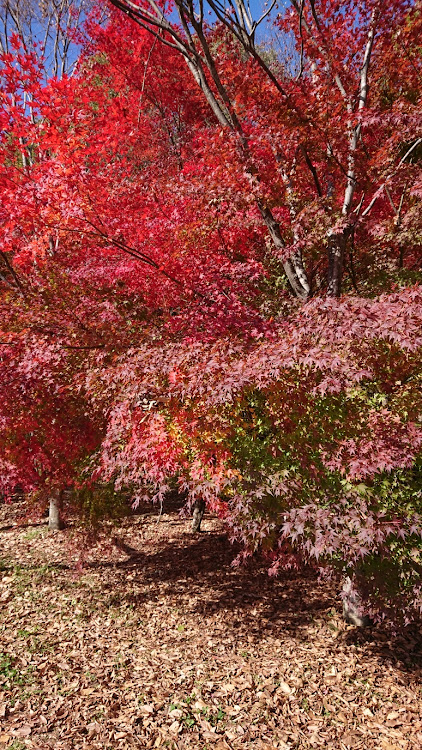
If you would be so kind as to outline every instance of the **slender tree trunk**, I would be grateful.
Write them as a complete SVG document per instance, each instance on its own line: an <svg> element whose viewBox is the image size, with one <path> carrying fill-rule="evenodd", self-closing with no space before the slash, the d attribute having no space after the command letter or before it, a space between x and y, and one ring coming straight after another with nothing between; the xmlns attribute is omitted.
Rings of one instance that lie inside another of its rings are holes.
<svg viewBox="0 0 422 750"><path fill-rule="evenodd" d="M199 533L201 529L200 528L202 520L204 515L205 509L205 502L202 498L198 498L193 505L193 513L192 528L192 532Z"/></svg>
<svg viewBox="0 0 422 750"><path fill-rule="evenodd" d="M310 291L310 287L303 264L301 254L299 251L283 261L283 266L290 285L296 297L305 300L309 297ZM275 248L281 255L285 249L285 244L281 234L279 225L269 208L263 205L261 201L258 201L258 207Z"/></svg>
<svg viewBox="0 0 422 750"><path fill-rule="evenodd" d="M344 581L342 590L343 606L343 616L346 622L362 628L370 625L370 619L364 612L362 604L362 599L358 590L357 590L350 577L347 576Z"/></svg>
<svg viewBox="0 0 422 750"><path fill-rule="evenodd" d="M329 235L328 244L328 276L327 297L340 297L341 293L341 287L344 261L347 238L347 233L344 231L339 233L335 232Z"/></svg>
<svg viewBox="0 0 422 750"><path fill-rule="evenodd" d="M344 229L340 234L336 232L329 236L329 271L327 295L333 297L340 297L342 276L346 244L352 227ZM355 167L356 152L361 134L361 123L354 125L352 117L349 123L349 148L347 181L342 209L342 217L348 217L351 211L357 182ZM377 3L373 10L367 38L362 67L360 73L360 81L358 111L362 111L366 105L369 85L368 80L369 69L374 40L376 23L379 15L381 4ZM340 80L336 78L336 82L347 104L347 109L351 117L353 113L353 106L351 101L347 96Z"/></svg>
<svg viewBox="0 0 422 750"><path fill-rule="evenodd" d="M57 490L52 493L50 500L49 509L48 528L51 530L60 530L64 528L64 523L61 516L62 506L62 492Z"/></svg>
<svg viewBox="0 0 422 750"><path fill-rule="evenodd" d="M25 494L21 485L17 484L13 489L12 495L11 496L11 500L15 502L19 502L24 500L25 498Z"/></svg>

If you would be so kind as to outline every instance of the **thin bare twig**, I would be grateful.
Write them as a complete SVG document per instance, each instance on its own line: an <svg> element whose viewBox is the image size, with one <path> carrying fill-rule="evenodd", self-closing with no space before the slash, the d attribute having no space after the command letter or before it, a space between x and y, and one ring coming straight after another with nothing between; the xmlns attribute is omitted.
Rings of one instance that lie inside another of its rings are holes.
<svg viewBox="0 0 422 750"><path fill-rule="evenodd" d="M361 216L362 218L366 216L372 208L374 204L384 190L388 183L396 173L400 167L410 155L422 142L422 137L416 140L401 159L397 166L393 172L384 182L376 192L366 209L362 212Z"/></svg>

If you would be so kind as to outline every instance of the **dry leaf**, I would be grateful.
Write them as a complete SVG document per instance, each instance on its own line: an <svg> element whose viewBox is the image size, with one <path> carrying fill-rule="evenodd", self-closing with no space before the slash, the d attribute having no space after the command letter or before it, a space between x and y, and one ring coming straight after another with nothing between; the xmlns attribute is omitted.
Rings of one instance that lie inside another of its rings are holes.
<svg viewBox="0 0 422 750"><path fill-rule="evenodd" d="M155 709L154 710L154 705L150 704L144 704L139 707L139 713L144 714L153 714Z"/></svg>
<svg viewBox="0 0 422 750"><path fill-rule="evenodd" d="M290 695L293 691L293 690L286 682L282 681L280 681L278 686L280 691L281 691L287 695Z"/></svg>
<svg viewBox="0 0 422 750"><path fill-rule="evenodd" d="M173 744L177 750L199 750L209 744L210 750L281 750L313 748L375 750L413 750L422 746L422 703L417 670L395 666L390 654L405 663L411 653L417 666L421 648L418 639L391 642L380 628L374 628L368 641L355 632L335 640L321 614L321 599L336 607L336 585L320 587L313 576L289 576L271 580L257 561L253 572L231 567L232 549L221 535L218 520L209 520L209 532L201 537L192 537L188 524L171 511L158 525L151 511L128 519L119 530L120 540L137 551L141 559L134 560L114 546L109 554L101 542L89 551L90 567L77 576L70 570L68 552L57 536L41 536L28 545L24 532L12 522L16 507L0 505L0 545L9 570L21 570L8 576L7 587L13 597L2 608L1 652L10 663L9 683L2 682L0 692L0 748L7 749L14 739L40 749L87 750L110 747L116 750L137 747L149 750ZM309 620L315 604L319 619ZM0 594L7 586L0 574ZM26 597L21 593L24 574Z"/></svg>
<svg viewBox="0 0 422 750"><path fill-rule="evenodd" d="M24 725L14 730L13 733L15 736L22 737L27 737L31 735L32 729L29 725Z"/></svg>

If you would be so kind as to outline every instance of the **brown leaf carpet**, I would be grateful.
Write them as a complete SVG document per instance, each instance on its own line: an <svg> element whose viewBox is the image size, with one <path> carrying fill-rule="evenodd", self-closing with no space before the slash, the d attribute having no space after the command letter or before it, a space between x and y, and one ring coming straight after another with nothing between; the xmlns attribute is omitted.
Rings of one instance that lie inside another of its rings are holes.
<svg viewBox="0 0 422 750"><path fill-rule="evenodd" d="M126 520L114 533L112 543L104 538L86 552L83 569L74 568L79 538L72 529L49 533L42 522L19 521L19 503L0 506L0 750L79 750L141 748L170 748L174 750L259 750L313 748L384 750L417 750L422 747L422 637L415 627L396 637L380 626L364 633L342 623L335 584L320 584L313 575L284 575L273 581L258 561L243 569L230 566L235 554L216 519L205 516L203 534L192 536L189 519L183 520L171 506L158 520L155 507Z"/></svg>

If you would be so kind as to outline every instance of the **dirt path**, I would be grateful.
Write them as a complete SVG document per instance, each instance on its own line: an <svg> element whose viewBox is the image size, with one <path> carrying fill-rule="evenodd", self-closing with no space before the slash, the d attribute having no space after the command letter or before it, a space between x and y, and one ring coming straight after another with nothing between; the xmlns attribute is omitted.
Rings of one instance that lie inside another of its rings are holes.
<svg viewBox="0 0 422 750"><path fill-rule="evenodd" d="M87 557L85 569L79 574L69 565L68 532L48 533L43 526L15 526L16 506L0 506L0 750L47 750L151 748L210 750L325 748L379 750L417 750L422 747L422 692L421 687L422 641L414 633L394 639L380 629L364 634L344 625L339 617L340 605L333 590L320 586L311 576L269 579L263 568L238 569L230 566L234 554L215 519L205 519L205 533L194 537L176 512L163 515L158 523L154 512L136 516L116 531L116 544L108 550L98 545Z"/></svg>

